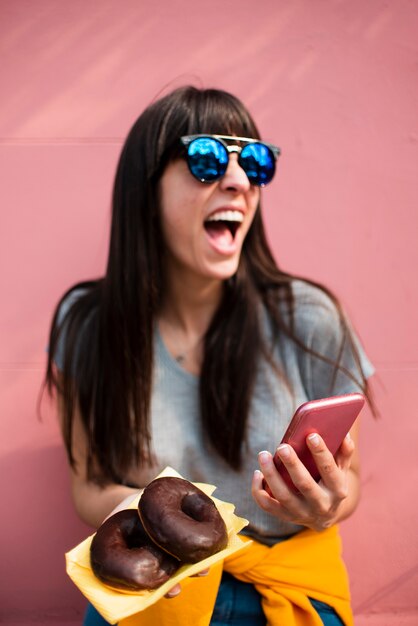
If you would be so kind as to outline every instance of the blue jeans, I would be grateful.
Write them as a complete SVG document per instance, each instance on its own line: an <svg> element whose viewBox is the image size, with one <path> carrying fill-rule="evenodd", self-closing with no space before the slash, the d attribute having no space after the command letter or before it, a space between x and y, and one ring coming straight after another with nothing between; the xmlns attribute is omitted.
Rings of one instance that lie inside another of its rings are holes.
<svg viewBox="0 0 418 626"><path fill-rule="evenodd" d="M239 581L229 574L224 572L211 621L209 626L266 626L266 621L261 604L261 596L255 589L253 585ZM324 626L344 626L342 621L331 607L326 604L309 599L321 618ZM83 626L107 626L108 624L93 607L89 605L84 619Z"/></svg>

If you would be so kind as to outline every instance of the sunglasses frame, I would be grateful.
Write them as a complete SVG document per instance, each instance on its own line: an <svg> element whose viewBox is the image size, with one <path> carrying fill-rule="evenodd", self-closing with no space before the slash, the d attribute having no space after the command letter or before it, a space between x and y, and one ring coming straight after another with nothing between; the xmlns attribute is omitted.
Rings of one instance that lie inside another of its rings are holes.
<svg viewBox="0 0 418 626"><path fill-rule="evenodd" d="M213 134L196 134L194 135L187 135L180 138L181 143L187 148L194 140L201 138L215 139L225 148L229 156L230 153L235 153L240 154L246 146L232 145L228 145L225 140L239 142L245 142L246 145L254 143L260 144L268 148L272 152L275 162L276 162L281 153L281 149L275 145L262 141L258 139L223 135ZM202 183L211 184L218 181L223 176L211 181L197 178L191 171L192 176L193 176ZM261 184L256 186L264 187L266 184Z"/></svg>

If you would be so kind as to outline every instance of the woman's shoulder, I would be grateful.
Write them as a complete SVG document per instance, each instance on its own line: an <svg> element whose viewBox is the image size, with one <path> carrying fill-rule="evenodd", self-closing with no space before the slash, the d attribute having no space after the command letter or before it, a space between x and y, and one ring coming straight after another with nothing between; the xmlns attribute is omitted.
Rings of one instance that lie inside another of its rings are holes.
<svg viewBox="0 0 418 626"><path fill-rule="evenodd" d="M87 289L76 285L67 291L60 299L57 306L57 325L60 326L74 305L83 295L87 293Z"/></svg>
<svg viewBox="0 0 418 626"><path fill-rule="evenodd" d="M331 335L339 335L346 319L341 306L331 291L315 282L295 277L286 283L286 289L279 291L278 308L265 311L264 320L264 326L268 337L276 336L274 328L284 330L280 340L287 343L291 337L295 342L291 344L296 349L301 345L310 345L315 337L321 340Z"/></svg>
<svg viewBox="0 0 418 626"><path fill-rule="evenodd" d="M330 291L313 282L298 278L291 281L291 304L286 306L286 310L282 308L282 314L289 323L291 319L294 330L299 337L311 332L312 328L325 329L331 326L339 326L343 317L342 307L337 303L337 299L332 296Z"/></svg>
<svg viewBox="0 0 418 626"><path fill-rule="evenodd" d="M294 301L294 309L296 313L300 312L305 313L311 310L317 312L321 309L328 313L334 313L337 309L336 304L329 290L312 282L298 278L293 280L291 283L292 293Z"/></svg>
<svg viewBox="0 0 418 626"><path fill-rule="evenodd" d="M97 282L88 282L75 285L63 294L57 305L52 324L49 345L49 351L59 370L63 370L68 345L75 341L78 353L83 342L86 338L86 333L90 334L94 317L94 313L97 309Z"/></svg>
<svg viewBox="0 0 418 626"><path fill-rule="evenodd" d="M97 285L97 281L91 281L87 282L77 283L65 292L58 302L56 309L56 326L60 327L72 310L75 304L82 301L83 299L87 299Z"/></svg>

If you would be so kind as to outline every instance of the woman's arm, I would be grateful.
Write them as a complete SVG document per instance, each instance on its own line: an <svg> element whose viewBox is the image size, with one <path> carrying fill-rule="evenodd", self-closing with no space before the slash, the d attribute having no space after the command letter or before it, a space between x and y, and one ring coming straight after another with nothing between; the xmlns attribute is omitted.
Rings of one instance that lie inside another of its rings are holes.
<svg viewBox="0 0 418 626"><path fill-rule="evenodd" d="M257 503L263 510L284 520L305 526L318 531L322 530L348 517L356 509L360 496L360 462L358 448L358 419L350 432L349 438L345 438L335 460L320 436L316 441L308 438L307 442L321 475L321 481L317 484L290 446L279 447L279 454L299 492L295 494L288 489L274 465L272 455L268 452L260 452L259 459L261 472L257 470L254 475L252 490L253 496ZM263 487L263 477L265 478L274 497L270 497Z"/></svg>
<svg viewBox="0 0 418 626"><path fill-rule="evenodd" d="M73 423L72 444L72 449L75 462L75 468L70 468L72 498L77 513L83 521L94 528L98 528L105 518L123 502L123 509L141 490L117 484L109 484L102 487L92 482L87 479L87 437L78 411L76 410ZM61 397L58 397L58 413L62 425L63 406Z"/></svg>
<svg viewBox="0 0 418 626"><path fill-rule="evenodd" d="M111 484L101 487L87 480L86 462L87 456L87 439L78 410L74 416L74 423L72 439L73 449L73 454L76 464L76 469L70 468L72 496L76 511L81 519L89 525L98 528L109 515L126 508L135 497L143 491L116 484ZM165 597L172 598L178 595L182 587L178 584L167 592ZM62 424L63 406L60 397L58 403L59 416ZM209 570L203 570L194 577L205 576Z"/></svg>

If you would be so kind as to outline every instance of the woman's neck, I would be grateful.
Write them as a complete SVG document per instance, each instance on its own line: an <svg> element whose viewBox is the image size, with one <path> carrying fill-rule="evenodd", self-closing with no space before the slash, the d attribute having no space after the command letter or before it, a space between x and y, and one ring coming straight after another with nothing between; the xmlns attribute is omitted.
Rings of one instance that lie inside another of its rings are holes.
<svg viewBox="0 0 418 626"><path fill-rule="evenodd" d="M167 284L158 320L160 334L167 349L173 357L182 367L191 373L199 376L203 355L204 337L221 300L223 288L223 283L219 281L183 281L169 280Z"/></svg>
<svg viewBox="0 0 418 626"><path fill-rule="evenodd" d="M175 328L185 336L195 337L197 335L204 335L208 328L222 298L223 282L218 280L203 280L198 277L191 280L186 280L173 274L166 282L159 318L163 322Z"/></svg>

